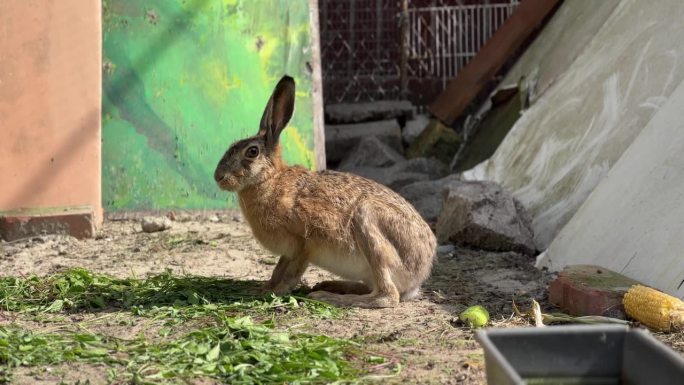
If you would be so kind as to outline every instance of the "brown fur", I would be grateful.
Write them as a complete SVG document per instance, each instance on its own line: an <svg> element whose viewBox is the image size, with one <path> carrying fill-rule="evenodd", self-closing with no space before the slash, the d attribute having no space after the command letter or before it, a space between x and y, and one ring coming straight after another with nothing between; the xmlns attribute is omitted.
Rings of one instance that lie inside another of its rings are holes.
<svg viewBox="0 0 684 385"><path fill-rule="evenodd" d="M216 169L215 178L221 188L237 192L241 209L257 240L267 249L281 257L266 288L277 293L286 293L295 287L309 264L317 264L351 281L320 284L310 296L342 306L391 307L415 294L424 280L429 276L436 247L436 240L430 228L412 206L400 196L385 186L355 175L332 171L313 172L299 166L288 167L282 162L278 140L280 133L291 117L294 100L294 83L291 78L284 77L277 86L264 114L257 136L237 142L228 150ZM245 153L250 146L259 146L259 157L247 159Z"/></svg>

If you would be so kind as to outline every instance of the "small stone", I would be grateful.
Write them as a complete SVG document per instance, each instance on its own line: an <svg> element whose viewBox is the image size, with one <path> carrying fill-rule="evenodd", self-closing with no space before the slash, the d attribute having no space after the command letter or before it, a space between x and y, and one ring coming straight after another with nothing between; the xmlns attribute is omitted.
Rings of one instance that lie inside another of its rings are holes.
<svg viewBox="0 0 684 385"><path fill-rule="evenodd" d="M216 215L213 215L208 218L208 219L210 222L215 223L220 222L220 218Z"/></svg>
<svg viewBox="0 0 684 385"><path fill-rule="evenodd" d="M443 245L439 245L437 248L437 252L441 254L447 254L452 252L455 251L455 246L450 244L447 244Z"/></svg>
<svg viewBox="0 0 684 385"><path fill-rule="evenodd" d="M243 223L243 218L241 216L237 215L236 215L232 217L233 222L239 223Z"/></svg>
<svg viewBox="0 0 684 385"><path fill-rule="evenodd" d="M141 224L142 231L148 233L163 231L172 228L172 222L169 218L165 217L146 217L142 219Z"/></svg>
<svg viewBox="0 0 684 385"><path fill-rule="evenodd" d="M67 248L65 246L61 245L59 245L57 249L58 253L58 255L62 256L67 254Z"/></svg>

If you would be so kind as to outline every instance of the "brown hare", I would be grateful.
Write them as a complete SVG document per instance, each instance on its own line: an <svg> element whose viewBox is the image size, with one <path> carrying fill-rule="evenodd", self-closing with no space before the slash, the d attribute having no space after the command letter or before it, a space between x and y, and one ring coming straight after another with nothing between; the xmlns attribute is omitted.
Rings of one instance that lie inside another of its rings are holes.
<svg viewBox="0 0 684 385"><path fill-rule="evenodd" d="M266 249L281 256L265 289L280 294L287 293L298 285L308 265L313 264L334 273L348 281L326 281L315 285L310 297L337 305L373 308L391 307L418 294L421 285L430 273L436 246L436 239L428 225L408 202L387 187L361 177L341 172L329 171L314 172L299 166L286 166L281 158L279 136L291 118L294 110L295 82L290 76L284 76L277 84L262 116L258 133L254 136L233 143L217 165L214 177L221 189L237 192L240 207L256 238Z"/></svg>

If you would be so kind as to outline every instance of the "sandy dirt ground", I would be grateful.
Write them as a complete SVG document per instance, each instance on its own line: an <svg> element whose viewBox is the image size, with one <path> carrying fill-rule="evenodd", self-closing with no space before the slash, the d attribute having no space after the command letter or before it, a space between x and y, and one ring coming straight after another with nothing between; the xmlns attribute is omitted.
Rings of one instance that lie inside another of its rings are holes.
<svg viewBox="0 0 684 385"><path fill-rule="evenodd" d="M523 307L528 307L533 298L547 308L546 287L554 275L534 269L530 258L514 253L496 253L441 247L430 280L425 284L420 299L400 304L398 308L377 310L351 309L341 319L321 320L304 320L279 326L294 332L315 333L354 339L362 343L364 349L386 358L385 363L372 368L371 373L380 376L400 372L392 377L382 379L380 383L485 384L483 352L474 338L473 332L454 321L457 314L470 305L483 305L489 310L493 327L517 327L530 325L528 320L515 316L511 305L514 300ZM44 236L0 245L0 270L2 275L47 275L75 267L83 267L92 271L120 277L141 277L171 269L174 273L221 277L242 280L266 280L277 260L258 245L239 215L233 212L199 217L177 218L172 229L155 233L144 233L136 220L108 220L96 238L82 241L63 236ZM71 382L88 377L91 384L106 383L106 368L81 364L66 364L40 370L22 369L15 373L16 384ZM154 320L145 319L128 322L98 322L99 314L74 314L66 316L63 323L93 319L89 327L98 332L123 338L131 338L154 329ZM331 278L330 274L312 267L306 274L303 283L310 287L318 281ZM671 336L659 336L680 352L684 352L684 339ZM54 327L54 323L47 324L23 325L32 328ZM0 317L0 323L21 322Z"/></svg>

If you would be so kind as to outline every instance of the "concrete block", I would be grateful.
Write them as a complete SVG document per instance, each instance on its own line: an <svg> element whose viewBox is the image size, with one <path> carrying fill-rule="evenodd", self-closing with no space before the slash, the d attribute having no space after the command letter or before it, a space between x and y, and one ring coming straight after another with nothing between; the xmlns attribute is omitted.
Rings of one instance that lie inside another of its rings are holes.
<svg viewBox="0 0 684 385"><path fill-rule="evenodd" d="M355 123L374 120L401 119L405 121L413 117L414 106L408 101L374 101L376 102L356 103L348 103L329 105L325 106L325 121L328 123Z"/></svg>
<svg viewBox="0 0 684 385"><path fill-rule="evenodd" d="M95 214L92 207L86 206L81 207L47 208L39 209L23 209L10 211L0 212L0 236L6 241L10 241L18 239L41 235L52 234L61 234L70 235L79 239L89 238L95 236L96 226Z"/></svg>
<svg viewBox="0 0 684 385"><path fill-rule="evenodd" d="M549 301L569 314L575 316L583 316L596 315L625 319L625 313L622 304L622 299L629 287L639 282L608 269L594 265L572 265L566 267L549 286Z"/></svg>

